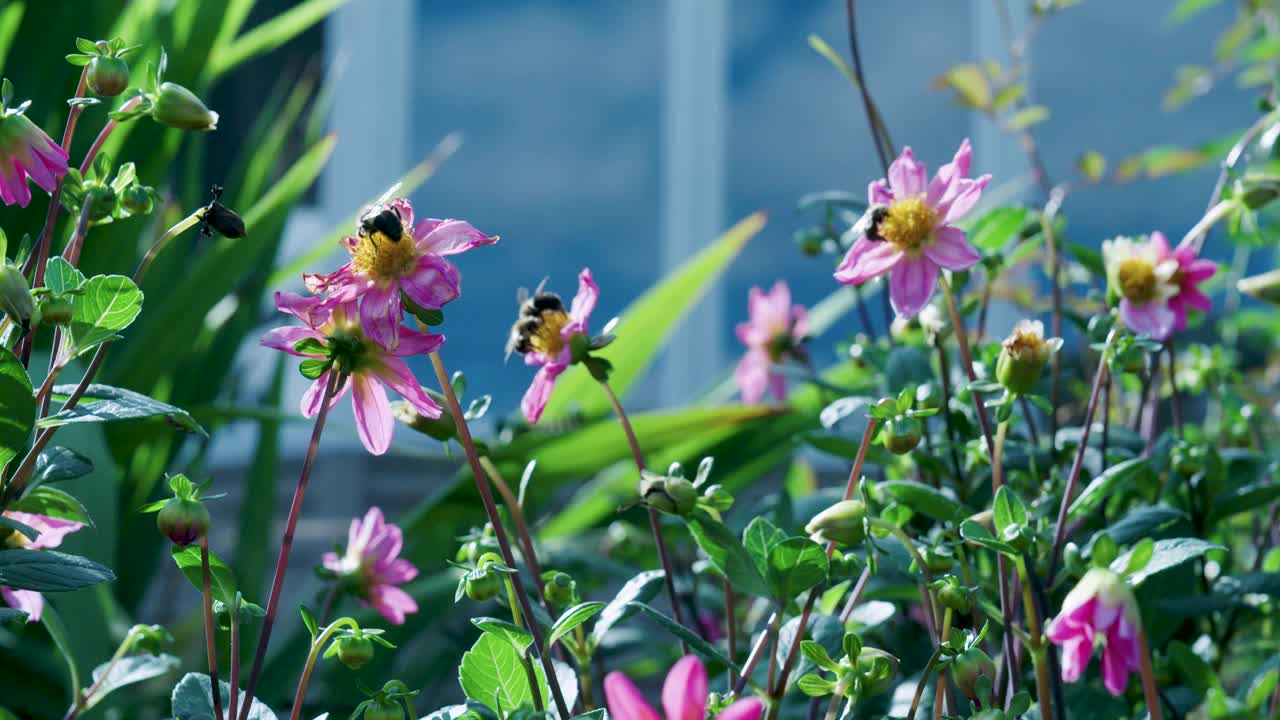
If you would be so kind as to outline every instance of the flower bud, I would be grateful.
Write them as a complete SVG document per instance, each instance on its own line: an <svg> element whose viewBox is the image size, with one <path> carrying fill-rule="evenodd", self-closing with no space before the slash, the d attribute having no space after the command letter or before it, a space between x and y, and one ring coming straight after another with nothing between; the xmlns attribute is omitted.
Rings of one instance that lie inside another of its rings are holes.
<svg viewBox="0 0 1280 720"><path fill-rule="evenodd" d="M401 705L392 700L379 698L370 700L365 704L363 716L363 720L404 720L404 710Z"/></svg>
<svg viewBox="0 0 1280 720"><path fill-rule="evenodd" d="M151 213L154 206L153 189L136 183L125 189L120 199L121 206L132 215L145 215Z"/></svg>
<svg viewBox="0 0 1280 720"><path fill-rule="evenodd" d="M646 471L642 473L639 491L643 500L648 505L661 512L682 516L692 513L696 507L699 493L692 483L681 477L660 476Z"/></svg>
<svg viewBox="0 0 1280 720"><path fill-rule="evenodd" d="M895 454L904 455L913 450L919 443L923 434L922 424L918 419L904 416L899 416L894 419L886 422L884 432L884 443L886 448Z"/></svg>
<svg viewBox="0 0 1280 720"><path fill-rule="evenodd" d="M100 186L94 187L90 193L87 200L90 204L90 221L99 222L112 216L116 206L116 193L110 185L104 183Z"/></svg>
<svg viewBox="0 0 1280 720"><path fill-rule="evenodd" d="M493 599L501 592L503 583L500 574L496 571L485 568L479 572L469 575L465 582L465 592L470 599L476 602L485 602Z"/></svg>
<svg viewBox="0 0 1280 720"><path fill-rule="evenodd" d="M211 524L210 514L203 504L198 500L175 497L167 501L157 514L157 526L161 532L179 547L186 547L206 534Z"/></svg>
<svg viewBox="0 0 1280 720"><path fill-rule="evenodd" d="M1040 378L1044 367L1063 342L1061 338L1044 339L1043 323L1038 321L1021 320L1015 327L1012 333L1003 342L1001 352L996 363L996 379L1012 393L1025 394L1031 392Z"/></svg>
<svg viewBox="0 0 1280 720"><path fill-rule="evenodd" d="M103 97L114 97L122 93L128 87L130 76L128 64L123 58L101 55L93 57L88 66L87 82L89 89L96 95Z"/></svg>
<svg viewBox="0 0 1280 720"><path fill-rule="evenodd" d="M857 662L857 670L862 676L862 692L860 697L870 697L884 693L891 689L899 667L899 660L894 656L880 649L863 646L859 652Z"/></svg>
<svg viewBox="0 0 1280 720"><path fill-rule="evenodd" d="M979 647L975 646L957 656L952 667L953 676L957 686L964 695L972 700L977 699L977 684L980 677L986 677L994 682L995 676L995 667L991 658Z"/></svg>
<svg viewBox="0 0 1280 720"><path fill-rule="evenodd" d="M954 565L954 557L948 548L944 547L927 547L923 553L923 558L927 566L931 573L945 573L950 571Z"/></svg>
<svg viewBox="0 0 1280 720"><path fill-rule="evenodd" d="M185 130L210 131L216 129L219 116L216 112L209 110L197 96L185 87L171 82L162 82L152 98L151 114L153 118L162 125Z"/></svg>
<svg viewBox="0 0 1280 720"><path fill-rule="evenodd" d="M335 642L338 658L348 669L356 670L368 664L374 658L374 649L372 641L364 634L358 635L349 635L338 638Z"/></svg>
<svg viewBox="0 0 1280 720"><path fill-rule="evenodd" d="M955 576L947 575L932 584L939 600L945 607L957 612L964 612L971 608L969 591L961 585Z"/></svg>
<svg viewBox="0 0 1280 720"><path fill-rule="evenodd" d="M34 304L26 278L18 268L0 259L0 310L10 317L15 324L24 327L29 323L35 310Z"/></svg>
<svg viewBox="0 0 1280 720"><path fill-rule="evenodd" d="M810 520L805 529L816 541L850 545L862 542L865 536L864 522L867 509L861 500L845 500L836 503L820 512Z"/></svg>
<svg viewBox="0 0 1280 720"><path fill-rule="evenodd" d="M567 606L574 602L575 594L575 583L571 576L562 572L555 572L544 586L544 595L553 604L561 606Z"/></svg>
<svg viewBox="0 0 1280 720"><path fill-rule="evenodd" d="M45 295L39 302L40 317L42 322L51 325L60 325L65 326L71 322L73 311L72 302L64 295Z"/></svg>

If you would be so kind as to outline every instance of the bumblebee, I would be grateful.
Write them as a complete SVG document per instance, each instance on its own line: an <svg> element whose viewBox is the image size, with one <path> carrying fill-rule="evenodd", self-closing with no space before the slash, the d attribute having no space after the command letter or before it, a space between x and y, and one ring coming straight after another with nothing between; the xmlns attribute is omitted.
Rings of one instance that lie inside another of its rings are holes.
<svg viewBox="0 0 1280 720"><path fill-rule="evenodd" d="M868 211L860 221L859 224L864 226L863 230L866 236L873 240L880 241L884 240L879 231L879 226L889 214L888 208L882 205L876 205L871 208Z"/></svg>
<svg viewBox="0 0 1280 720"><path fill-rule="evenodd" d="M222 187L218 185L213 185L211 191L212 199L200 214L200 234L205 237L211 237L215 231L227 238L236 239L245 237L247 232L242 217L219 202L224 192Z"/></svg>
<svg viewBox="0 0 1280 720"><path fill-rule="evenodd" d="M361 217L358 228L358 234L362 237L368 237L373 238L376 234L380 233L392 242L397 242L401 240L404 234L402 220L398 208L377 204L368 208Z"/></svg>
<svg viewBox="0 0 1280 720"><path fill-rule="evenodd" d="M506 355L508 359L513 352L521 354L542 350L543 338L551 330L557 335L567 315L561 298L556 294L543 291L541 285L531 296L527 290L522 288L518 297L520 307L518 320L512 326L506 348Z"/></svg>

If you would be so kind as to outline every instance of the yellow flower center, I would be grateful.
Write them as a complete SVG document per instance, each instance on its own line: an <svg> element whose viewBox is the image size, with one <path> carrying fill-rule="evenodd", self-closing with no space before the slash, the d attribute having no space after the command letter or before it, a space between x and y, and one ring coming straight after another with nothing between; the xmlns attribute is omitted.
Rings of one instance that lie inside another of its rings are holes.
<svg viewBox="0 0 1280 720"><path fill-rule="evenodd" d="M396 241L378 231L358 236L351 253L354 266L359 271L378 280L394 279L410 271L415 267L417 258L415 245L410 228L406 227L400 240Z"/></svg>
<svg viewBox="0 0 1280 720"><path fill-rule="evenodd" d="M1012 355L1019 357L1026 355L1033 355L1040 352L1047 344L1043 337L1035 332L1019 330L1014 331L1003 343L1003 347Z"/></svg>
<svg viewBox="0 0 1280 720"><path fill-rule="evenodd" d="M529 343L534 351L552 357L559 355L565 345L562 336L562 330L570 321L568 314L562 310L544 310L541 315L541 324L529 337Z"/></svg>
<svg viewBox="0 0 1280 720"><path fill-rule="evenodd" d="M917 195L893 202L889 208L887 214L877 228L878 234L885 240L892 243L899 249L905 252L917 252L932 235L939 222L938 214L926 203L923 195Z"/></svg>
<svg viewBox="0 0 1280 720"><path fill-rule="evenodd" d="M1131 302L1141 305L1155 300L1157 296L1157 279L1154 267L1150 261L1142 258L1130 258L1121 262L1116 273L1119 289L1122 295Z"/></svg>
<svg viewBox="0 0 1280 720"><path fill-rule="evenodd" d="M0 539L0 548L6 547L19 549L27 546L32 542L23 534L15 529L11 529L5 528L9 533L8 537Z"/></svg>

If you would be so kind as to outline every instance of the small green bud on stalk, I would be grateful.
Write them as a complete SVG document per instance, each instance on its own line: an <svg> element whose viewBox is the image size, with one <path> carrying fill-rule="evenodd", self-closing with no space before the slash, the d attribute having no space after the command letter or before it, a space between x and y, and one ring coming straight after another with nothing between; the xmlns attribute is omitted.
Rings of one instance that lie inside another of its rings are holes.
<svg viewBox="0 0 1280 720"><path fill-rule="evenodd" d="M24 327L30 322L35 311L35 307L26 278L18 268L0 259L0 310L10 317L15 324Z"/></svg>
<svg viewBox="0 0 1280 720"><path fill-rule="evenodd" d="M465 590L467 597L476 602L486 602L498 596L502 589L503 581L500 573L486 567L482 570L468 577L465 583Z"/></svg>
<svg viewBox="0 0 1280 720"><path fill-rule="evenodd" d="M814 516L804 529L817 541L849 545L860 543L865 537L865 522L866 511L865 504L859 500L845 500L834 504Z"/></svg>
<svg viewBox="0 0 1280 720"><path fill-rule="evenodd" d="M41 298L39 305L39 310L41 321L47 324L64 326L70 323L73 313L73 307L70 299L62 295L47 295Z"/></svg>
<svg viewBox="0 0 1280 720"><path fill-rule="evenodd" d="M394 701L385 699L375 699L366 702L362 719L367 720L403 720L405 716L403 707Z"/></svg>
<svg viewBox="0 0 1280 720"><path fill-rule="evenodd" d="M1052 356L1062 345L1062 338L1045 339L1043 324L1039 321L1022 320L1015 327L1012 333L1003 342L996 366L996 378L1008 391L1019 394L1031 393L1041 376L1044 368Z"/></svg>
<svg viewBox="0 0 1280 720"><path fill-rule="evenodd" d="M179 129L199 131L211 131L216 129L219 118L218 113L212 111L193 93L183 86L170 82L162 82L151 99L152 104L151 111L152 117L162 125Z"/></svg>
<svg viewBox="0 0 1280 720"><path fill-rule="evenodd" d="M374 649L372 641L362 633L357 635L349 635L338 638L335 642L338 658L348 669L357 670L368 664L374 658Z"/></svg>
<svg viewBox="0 0 1280 720"><path fill-rule="evenodd" d="M924 561L931 573L939 574L950 571L954 565L954 557L946 547L929 547L924 550L923 555Z"/></svg>
<svg viewBox="0 0 1280 720"><path fill-rule="evenodd" d="M898 455L904 455L912 451L919 443L923 434L922 423L916 418L899 416L894 419L886 422L884 428L884 441L886 449Z"/></svg>
<svg viewBox="0 0 1280 720"><path fill-rule="evenodd" d="M890 690L894 684L894 680L899 668L899 660L891 654L879 649L864 646L859 650L856 668L862 677L862 691L859 696L867 698L882 694Z"/></svg>
<svg viewBox="0 0 1280 720"><path fill-rule="evenodd" d="M146 186L140 185L135 183L126 188L121 196L120 203L123 208L132 215L145 215L152 212L154 205L153 190Z"/></svg>
<svg viewBox="0 0 1280 720"><path fill-rule="evenodd" d="M935 581L932 585L940 602L946 607L957 612L966 612L970 607L970 592L962 586L955 576L949 575Z"/></svg>
<svg viewBox="0 0 1280 720"><path fill-rule="evenodd" d="M681 516L686 516L694 511L700 494L691 482L682 477L664 476L644 471L641 478L639 490L644 503L661 512Z"/></svg>
<svg viewBox="0 0 1280 720"><path fill-rule="evenodd" d="M562 572L555 572L544 586L544 594L548 600L559 606L567 606L573 603L575 598L575 583L571 576Z"/></svg>
<svg viewBox="0 0 1280 720"><path fill-rule="evenodd" d="M129 67L126 61L119 57L98 55L89 62L87 81L89 89L96 95L103 97L114 97L119 95L127 89L130 77Z"/></svg>
<svg viewBox="0 0 1280 720"><path fill-rule="evenodd" d="M178 547L186 547L206 534L211 524L210 513L200 500L175 497L167 501L157 514L157 528Z"/></svg>
<svg viewBox="0 0 1280 720"><path fill-rule="evenodd" d="M991 658L979 647L975 646L957 656L953 664L952 673L958 689L967 697L972 700L977 699L977 686L979 678L986 677L994 682L995 676L995 667Z"/></svg>
<svg viewBox="0 0 1280 720"><path fill-rule="evenodd" d="M94 187L90 192L87 200L90 204L90 221L99 222L112 216L116 206L116 194L113 188L104 183L99 186Z"/></svg>

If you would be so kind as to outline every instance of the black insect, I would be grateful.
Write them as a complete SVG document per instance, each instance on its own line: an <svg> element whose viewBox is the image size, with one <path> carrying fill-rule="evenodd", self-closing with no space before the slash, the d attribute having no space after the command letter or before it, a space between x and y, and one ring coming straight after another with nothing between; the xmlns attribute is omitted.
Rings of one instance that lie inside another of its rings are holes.
<svg viewBox="0 0 1280 720"><path fill-rule="evenodd" d="M246 236L246 228L242 218L236 213L219 202L224 190L220 185L213 185L211 189L212 199L202 212L200 218L200 234L206 237L212 237L214 231L228 238L242 238Z"/></svg>
<svg viewBox="0 0 1280 720"><path fill-rule="evenodd" d="M565 313L564 306L560 297L556 294L542 291L541 286L530 296L526 289L521 289L519 298L520 304L519 317L512 326L506 350L508 358L512 352L525 354L534 350L532 340L543 326L545 313Z"/></svg>
<svg viewBox="0 0 1280 720"><path fill-rule="evenodd" d="M885 239L879 234L879 227L882 222L889 214L888 208L882 205L876 205L871 208L864 217L861 222L868 223L865 232L866 236L873 240L881 241Z"/></svg>
<svg viewBox="0 0 1280 720"><path fill-rule="evenodd" d="M372 237L379 232L393 242L399 242L403 236L403 226L401 217L397 208L383 205L373 205L363 214L360 220L358 232L363 237Z"/></svg>

